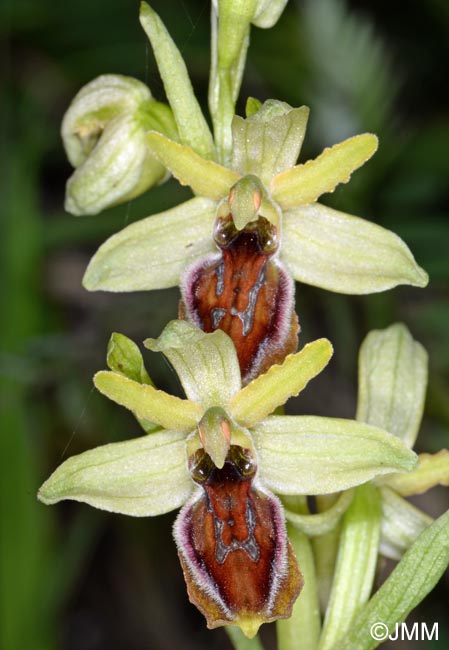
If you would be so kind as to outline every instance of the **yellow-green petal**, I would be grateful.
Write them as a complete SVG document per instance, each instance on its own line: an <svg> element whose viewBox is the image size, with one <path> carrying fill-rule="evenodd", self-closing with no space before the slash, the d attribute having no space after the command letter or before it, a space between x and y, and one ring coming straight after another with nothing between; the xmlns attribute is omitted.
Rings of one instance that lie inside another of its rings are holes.
<svg viewBox="0 0 449 650"><path fill-rule="evenodd" d="M326 366L333 353L333 347L327 339L320 339L306 345L300 352L287 356L282 365L274 365L265 373L257 377L232 398L229 407L229 412L241 425L249 427L253 426L262 420L279 406L283 405L289 397L296 396L307 384L315 376Z"/></svg>
<svg viewBox="0 0 449 650"><path fill-rule="evenodd" d="M168 394L149 385L143 385L114 372L106 371L99 371L94 377L94 384L99 391L113 401L132 411L137 418L149 420L165 428L187 433L193 430L202 416L203 410L199 405L189 400L184 400Z"/></svg>
<svg viewBox="0 0 449 650"><path fill-rule="evenodd" d="M94 507L114 512L135 516L149 516L163 514L181 506L188 498L194 487L187 469L185 451L185 435L172 431L166 431L123 442L105 445L70 458L60 465L39 490L38 498L47 505L53 504L66 499L84 502Z"/></svg>
<svg viewBox="0 0 449 650"><path fill-rule="evenodd" d="M362 134L348 139L343 142L326 149L317 158L283 172L273 178L271 184L271 192L273 197L284 210L314 202L324 193L332 192L338 184L348 182L353 171L365 163L375 152L378 146L378 141L376 136L372 134Z"/></svg>
<svg viewBox="0 0 449 650"><path fill-rule="evenodd" d="M218 200L228 195L232 185L239 180L240 175L210 160L207 160L196 153L192 148L177 143L154 131L146 134L146 141L152 153L163 165L169 169L182 185L189 185L195 194Z"/></svg>

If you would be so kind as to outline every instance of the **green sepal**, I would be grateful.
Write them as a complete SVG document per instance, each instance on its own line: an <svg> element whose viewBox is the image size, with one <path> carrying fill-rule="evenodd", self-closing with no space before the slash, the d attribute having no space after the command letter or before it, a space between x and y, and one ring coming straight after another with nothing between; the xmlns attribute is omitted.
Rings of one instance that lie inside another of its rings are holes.
<svg viewBox="0 0 449 650"><path fill-rule="evenodd" d="M133 516L149 516L163 514L179 507L190 497L193 487L187 468L185 452L185 435L172 431L165 431L123 442L108 444L72 457L61 464L39 490L38 497L41 501L48 505L67 499L83 502L97 508Z"/></svg>
<svg viewBox="0 0 449 650"><path fill-rule="evenodd" d="M141 107L139 113L142 125L147 130L154 130L161 133L174 140L179 141L179 135L172 109L166 103L154 101L148 102Z"/></svg>
<svg viewBox="0 0 449 650"><path fill-rule="evenodd" d="M145 419L158 424L164 428L187 433L195 428L202 415L202 409L198 404L172 396L151 386L140 384L117 373L108 371L100 371L94 377L94 384L99 391L110 399L130 410L140 419Z"/></svg>
<svg viewBox="0 0 449 650"><path fill-rule="evenodd" d="M145 368L142 356L138 347L132 340L121 334L113 332L108 343L106 360L108 366L111 370L142 384L154 385ZM160 429L160 425L144 419L138 419L139 423L146 433L151 433Z"/></svg>
<svg viewBox="0 0 449 650"><path fill-rule="evenodd" d="M263 105L261 101L256 98L252 97L248 97L246 102L245 109L245 114L247 118L251 117L253 115L262 108Z"/></svg>
<svg viewBox="0 0 449 650"><path fill-rule="evenodd" d="M335 502L325 511L314 514L299 514L289 509L288 501L289 497L284 497L283 502L286 519L296 528L301 531L309 537L314 537L324 535L335 529L352 501L354 490L345 490L339 494Z"/></svg>
<svg viewBox="0 0 449 650"><path fill-rule="evenodd" d="M356 614L347 633L343 635L331 650L346 650L351 647L360 650L372 650L380 643L368 633L372 626L380 622L385 625L389 633L393 631L395 624L404 621L410 611L416 607L434 587L448 566L449 560L449 510L427 528L418 538L380 588L365 606Z"/></svg>
<svg viewBox="0 0 449 650"><path fill-rule="evenodd" d="M283 239L281 257L291 274L297 281L344 294L365 294L383 291L401 284L409 284L422 287L427 284L428 276L416 263L406 244L395 234L377 225L356 217L332 209L318 203L285 211L283 221Z"/></svg>
<svg viewBox="0 0 449 650"><path fill-rule="evenodd" d="M108 343L106 361L109 368L113 371L137 382L143 384L154 385L146 370L141 353L137 345L130 339L124 335L119 333L112 333Z"/></svg>
<svg viewBox="0 0 449 650"><path fill-rule="evenodd" d="M317 158L291 168L275 176L271 182L271 192L273 199L279 203L283 210L312 203L325 193L332 192L338 184L348 182L353 171L365 163L375 152L378 146L378 141L376 136L372 134L362 134L351 138L330 148L326 148Z"/></svg>
<svg viewBox="0 0 449 650"><path fill-rule="evenodd" d="M411 471L416 464L417 456L396 437L380 429L352 420L310 416L270 416L251 430L258 453L260 471L265 484L273 491L282 494L324 494L336 492L367 482L376 476L398 471Z"/></svg>
<svg viewBox="0 0 449 650"><path fill-rule="evenodd" d="M182 384L188 399L198 403L205 409L215 406L226 407L232 396L239 391L241 384L240 370L235 348L229 336L220 330L210 333L205 333L193 325L181 320L174 320L167 325L158 339L146 339L144 345L153 351L162 351L173 365Z"/></svg>
<svg viewBox="0 0 449 650"><path fill-rule="evenodd" d="M399 560L403 554L416 540L421 533L432 523L433 519L429 516L398 495L393 491L385 487L381 489L382 503L382 522L380 552L385 556L395 560Z"/></svg>
<svg viewBox="0 0 449 650"><path fill-rule="evenodd" d="M299 353L288 355L282 364L271 366L267 372L255 378L232 398L229 407L230 414L240 423L244 426L251 427L262 420L279 406L283 405L290 397L295 396L306 387L309 381L322 371L329 361L333 353L333 347L327 339L320 339L306 345Z"/></svg>
<svg viewBox="0 0 449 650"><path fill-rule="evenodd" d="M256 175L268 186L272 177L294 166L298 157L304 137L309 113L309 109L305 106L294 109L286 103L275 100L267 100L257 112L245 119L235 115L232 123L233 147L232 168L243 175L250 174Z"/></svg>
<svg viewBox="0 0 449 650"><path fill-rule="evenodd" d="M142 2L140 6L140 22L151 43L167 97L174 114L181 142L188 145L199 154L207 158L214 158L215 153L212 136L194 93L184 61L179 51L159 17L147 3Z"/></svg>
<svg viewBox="0 0 449 650"><path fill-rule="evenodd" d="M252 22L254 25L260 28L270 28L274 26L278 20L286 5L289 0L258 0L257 9L254 15Z"/></svg>
<svg viewBox="0 0 449 650"><path fill-rule="evenodd" d="M201 156L188 146L177 143L154 131L146 134L146 141L151 151L165 167L169 169L182 185L189 185L195 194L218 200L228 195L231 187L239 180L240 176L231 170Z"/></svg>
<svg viewBox="0 0 449 650"><path fill-rule="evenodd" d="M449 486L449 451L445 448L434 454L428 454L424 453L419 455L417 467L406 475L394 474L379 481L380 485L385 485L392 488L399 494L403 496L409 496L426 492L429 489L438 485Z"/></svg>
<svg viewBox="0 0 449 650"><path fill-rule="evenodd" d="M407 328L401 324L395 324L384 330L377 330L369 333L362 344L359 354L359 390L357 408L357 419L382 428L399 437L410 447L414 445L422 418L427 382L427 370L428 358L425 349L418 342L414 341Z"/></svg>
<svg viewBox="0 0 449 650"><path fill-rule="evenodd" d="M215 249L211 236L216 207L214 202L207 199L198 197L169 210L143 219L128 226L104 242L91 260L83 279L83 286L90 291L103 290L116 292L158 289L179 285L182 272L188 264L202 258Z"/></svg>

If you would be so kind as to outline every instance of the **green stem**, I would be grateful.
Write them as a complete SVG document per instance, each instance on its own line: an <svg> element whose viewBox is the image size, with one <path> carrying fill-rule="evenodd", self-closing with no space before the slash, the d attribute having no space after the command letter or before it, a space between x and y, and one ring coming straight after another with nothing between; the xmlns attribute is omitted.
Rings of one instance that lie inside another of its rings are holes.
<svg viewBox="0 0 449 650"><path fill-rule="evenodd" d="M317 650L321 626L315 568L312 547L308 537L292 525L288 525L288 534L298 560L299 565L304 577L304 586L293 608L292 615L289 619L277 621L278 645L279 650Z"/></svg>
<svg viewBox="0 0 449 650"><path fill-rule="evenodd" d="M354 614L368 599L372 589L379 545L381 516L380 497L377 489L372 484L368 483L357 488L352 502L344 516L335 572L329 604L326 615L319 646L320 650L327 650L332 647L336 640L344 635L350 627Z"/></svg>
<svg viewBox="0 0 449 650"><path fill-rule="evenodd" d="M318 593L321 611L325 613L329 600L334 574L341 528L338 526L332 531L322 536L312 539L317 578Z"/></svg>

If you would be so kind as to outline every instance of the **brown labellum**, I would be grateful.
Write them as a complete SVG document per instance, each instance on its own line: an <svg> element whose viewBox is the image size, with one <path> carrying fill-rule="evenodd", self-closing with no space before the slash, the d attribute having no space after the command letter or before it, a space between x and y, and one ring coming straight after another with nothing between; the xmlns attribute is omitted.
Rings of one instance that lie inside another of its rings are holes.
<svg viewBox="0 0 449 650"><path fill-rule="evenodd" d="M256 466L249 450L232 444L223 468L217 469L203 449L198 450L190 459L189 463L193 480L203 488L182 510L175 523L174 533L190 599L206 617L209 628L230 624L239 625L247 636L253 637L262 623L290 616L292 607L301 589L303 581L287 536L281 505L274 495L254 485Z"/></svg>
<svg viewBox="0 0 449 650"><path fill-rule="evenodd" d="M278 248L276 228L262 216L251 222L242 231L236 229L231 215L217 218L215 240L221 252L195 264L187 270L182 283L183 303L180 310L181 317L186 317L206 332L212 332L219 327L233 339L241 369L243 381L247 382L276 363L280 362L290 353L296 351L299 326L294 309L294 286L292 280L279 262L273 258Z"/></svg>

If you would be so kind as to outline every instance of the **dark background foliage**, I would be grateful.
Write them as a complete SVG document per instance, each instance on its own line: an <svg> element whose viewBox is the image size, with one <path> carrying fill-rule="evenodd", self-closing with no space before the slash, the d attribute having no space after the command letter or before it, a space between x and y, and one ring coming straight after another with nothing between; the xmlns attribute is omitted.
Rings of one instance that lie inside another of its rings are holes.
<svg viewBox="0 0 449 650"><path fill-rule="evenodd" d="M80 0L70 3L43 0L3 0L0 5L1 143L2 286L1 351L1 428L0 647L5 650L155 650L231 647L223 631L208 632L196 610L188 603L171 533L174 513L155 519L134 520L71 503L48 509L35 501L37 487L64 458L97 445L139 435L138 426L129 414L92 391L91 374L105 366L105 350L111 331L122 332L138 341L159 334L166 322L177 315L178 290L122 295L86 293L80 283L87 261L101 242L126 224L184 200L190 193L171 181L136 200L95 217L75 218L63 213L64 184L71 172L60 142L58 125L75 91L94 77L106 71L131 75L147 82L157 99L165 98L154 60L137 19L138 3L121 0ZM449 6L445 0L411 0L405 3L370 0L302 0L290 2L278 25L268 32L254 29L239 113L247 95L311 106L311 120L301 160L354 133L373 130L380 136L380 151L350 182L325 199L332 206L360 215L390 228L403 237L432 279L426 291L404 287L372 297L347 297L304 286L297 287L297 308L302 326L301 342L328 335L337 350L331 366L288 406L290 412L354 417L357 349L368 330L402 320L429 351L431 371L425 419L418 443L419 450L433 451L449 446L448 243L449 111L447 89ZM199 98L206 101L208 76L209 2L205 0L154 1L185 57ZM445 578L412 617L440 624L440 636L434 647L448 648L448 582ZM160 357L145 352L155 383L170 391L180 391L171 370ZM434 489L419 503L435 516L448 507L448 492ZM264 632L267 647L274 647L272 629Z"/></svg>

